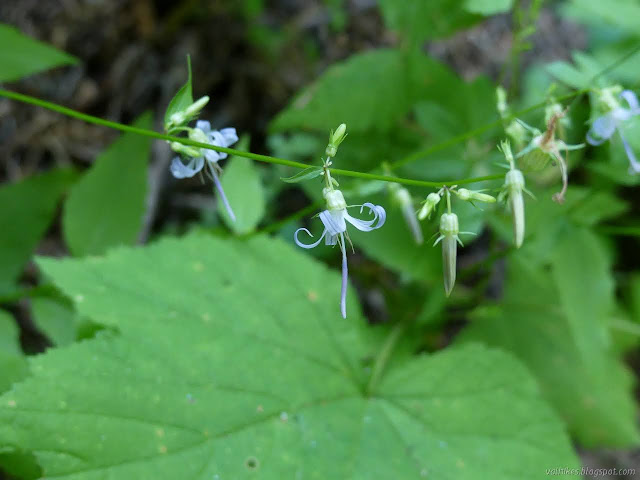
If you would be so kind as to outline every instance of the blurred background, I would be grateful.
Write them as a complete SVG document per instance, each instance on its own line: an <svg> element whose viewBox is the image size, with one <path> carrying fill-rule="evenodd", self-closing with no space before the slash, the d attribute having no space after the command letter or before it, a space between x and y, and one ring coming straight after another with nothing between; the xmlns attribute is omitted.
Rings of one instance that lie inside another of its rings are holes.
<svg viewBox="0 0 640 480"><path fill-rule="evenodd" d="M315 163L324 150L327 135L304 127L289 135L270 124L302 88L315 81L333 64L357 54L380 48L402 48L406 39L387 23L376 0L135 0L1 0L0 21L78 58L80 63L27 77L5 85L9 89L58 103L89 114L129 124L145 112L152 111L154 130L163 131L162 119L168 103L186 79L186 55L191 55L194 99L207 94L212 98L201 116L217 128L231 126L250 139L250 151ZM32 176L66 167L84 173L120 133L20 103L0 98L0 184L14 184ZM465 124L472 127L497 119L492 82L512 86L513 70L503 67L511 61L517 19L508 12L468 22L464 28L446 28L438 35L427 35L421 47L424 53L447 66L466 82L476 84L485 97L465 96L466 108L477 111L478 122ZM196 178L180 181L171 177L168 166L174 155L166 143L157 141L152 146L143 223L136 241L144 243L163 233L183 233L194 226L215 231L224 229L216 214L216 200L210 185ZM601 30L594 37L592 27L559 10L564 2L546 2L535 17L535 28L521 57L519 71L535 72L514 86L525 107L545 98L534 96L546 89L550 81L536 83L541 65L572 59L572 52L588 49L607 35ZM358 245L351 262L352 279L371 323L386 322L397 304L409 305L407 316L429 317L422 302L414 308L407 298L423 291L394 268L379 264L376 246ZM470 248L461 251L462 284L482 285L481 296L467 295L447 319L423 331L423 349L434 350L445 346L469 319L466 314L484 298L499 299L502 290L503 266L499 261L486 276L478 278L473 266L487 259L496 241L484 233ZM17 320L22 349L31 355L55 344L56 326L42 327L37 317L51 314L51 305L34 307L31 298L47 292L33 263L29 261L12 284L1 292L2 307ZM289 170L259 165L268 206L259 227L289 238L303 213L313 214L318 196L306 188L286 186L277 180ZM415 150L415 137L425 135L434 143L466 130L453 127L440 136L439 125L425 128L411 119L403 124L410 134L392 132L376 150L362 150L348 163L348 153L338 157L339 167L366 171L384 160L397 160ZM638 476L609 478L640 478L640 450L597 448L580 451L585 465L597 467L636 467ZM617 236L608 244L615 253L615 270L623 277L640 268L637 237ZM60 208L55 210L37 247L36 254L61 256L70 254L62 232ZM450 178L461 172L487 174L482 170L441 168L424 163L397 172L412 178ZM628 206L626 219L638 219L638 189L624 189L619 195ZM625 360L637 374L640 370L640 357L635 347L626 351ZM482 155L492 152L492 139L464 145ZM425 284L440 288L439 260L435 260ZM354 149L374 138L356 132L344 144L345 153L351 140ZM571 176L576 185L592 181L589 173L581 170ZM335 252L312 252L336 266ZM98 326L87 323L78 337L91 336ZM440 157L463 154L454 148L441 152ZM446 16L446 2L440 1L442 8L437 15ZM424 229L426 240L434 232Z"/></svg>

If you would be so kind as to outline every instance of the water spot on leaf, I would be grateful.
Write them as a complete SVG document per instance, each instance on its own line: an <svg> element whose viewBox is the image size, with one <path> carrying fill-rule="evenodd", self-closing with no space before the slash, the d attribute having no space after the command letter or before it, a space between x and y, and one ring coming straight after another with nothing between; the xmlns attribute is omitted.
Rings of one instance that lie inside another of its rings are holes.
<svg viewBox="0 0 640 480"><path fill-rule="evenodd" d="M203 313L201 316L202 319L204 323L209 323L211 319L210 320L210 315L207 313Z"/></svg>
<svg viewBox="0 0 640 480"><path fill-rule="evenodd" d="M457 459L456 464L457 467L461 469L465 467L465 464L463 460L461 459Z"/></svg>
<svg viewBox="0 0 640 480"><path fill-rule="evenodd" d="M197 272L201 272L204 271L204 266L201 262L197 262L192 265L193 270Z"/></svg>
<svg viewBox="0 0 640 480"><path fill-rule="evenodd" d="M84 296L81 294L76 294L74 298L75 302L80 303L84 301Z"/></svg>
<svg viewBox="0 0 640 480"><path fill-rule="evenodd" d="M186 397L187 401L192 404L196 402L196 400L193 396L192 394L188 393L187 392Z"/></svg>
<svg viewBox="0 0 640 480"><path fill-rule="evenodd" d="M13 408L16 407L17 404L15 400L11 399L13 400L9 400L7 403L8 406Z"/></svg>
<svg viewBox="0 0 640 480"><path fill-rule="evenodd" d="M160 428L158 428L155 430L155 434L159 437L164 437L165 434L164 429Z"/></svg>
<svg viewBox="0 0 640 480"><path fill-rule="evenodd" d="M260 465L258 460L256 457L250 456L245 461L245 466L248 470L253 471L258 470Z"/></svg>
<svg viewBox="0 0 640 480"><path fill-rule="evenodd" d="M307 293L307 298L312 302L316 302L318 298L318 296L316 292L312 290Z"/></svg>
<svg viewBox="0 0 640 480"><path fill-rule="evenodd" d="M428 474L428 470L425 468L423 468L420 472L420 476L423 477L427 477Z"/></svg>
<svg viewBox="0 0 640 480"><path fill-rule="evenodd" d="M280 415L280 420L283 422L287 422L289 417L288 416L287 412L282 411Z"/></svg>
<svg viewBox="0 0 640 480"><path fill-rule="evenodd" d="M262 405L258 405L256 409L257 412L260 413L264 412L264 409Z"/></svg>
<svg viewBox="0 0 640 480"><path fill-rule="evenodd" d="M168 453L167 452L167 447L164 445L160 445L158 448L159 453L164 454Z"/></svg>

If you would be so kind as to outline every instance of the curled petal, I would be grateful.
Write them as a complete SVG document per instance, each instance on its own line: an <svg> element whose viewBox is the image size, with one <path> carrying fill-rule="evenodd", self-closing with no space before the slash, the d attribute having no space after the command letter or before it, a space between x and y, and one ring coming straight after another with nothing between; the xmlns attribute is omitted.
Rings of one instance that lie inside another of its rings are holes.
<svg viewBox="0 0 640 480"><path fill-rule="evenodd" d="M386 220L386 211L382 206L366 203L361 206L361 214L365 207L369 208L370 212L375 217L371 220L363 220L355 218L345 212L344 216L346 220L353 225L359 230L364 231L370 231L382 227Z"/></svg>
<svg viewBox="0 0 640 480"><path fill-rule="evenodd" d="M612 136L616 128L616 123L612 115L608 114L595 119L587 135L587 141L592 145L596 146L601 144Z"/></svg>
<svg viewBox="0 0 640 480"><path fill-rule="evenodd" d="M325 236L326 234L326 230L323 231L323 233L319 239L315 242L311 244L305 244L301 242L298 238L298 232L303 231L313 238L313 235L305 228L298 228L294 234L294 242L300 247L307 249L315 248L322 240Z"/></svg>
<svg viewBox="0 0 640 480"><path fill-rule="evenodd" d="M239 139L235 128L224 128L219 131L225 142L225 147L228 147L233 144L237 142L238 140Z"/></svg>
<svg viewBox="0 0 640 480"><path fill-rule="evenodd" d="M337 235L346 231L346 224L345 222L346 210L324 210L318 215L329 235L329 236L333 237ZM335 242L331 243L335 245Z"/></svg>
<svg viewBox="0 0 640 480"><path fill-rule="evenodd" d="M341 313L343 318L346 318L346 297L348 282L348 271L345 241L342 233L340 236L340 245L342 253L342 273L341 296Z"/></svg>
<svg viewBox="0 0 640 480"><path fill-rule="evenodd" d="M188 178L192 177L202 169L204 164L204 157L198 157L192 158L186 166L182 161L180 157L175 157L172 162L170 166L170 170L173 176L180 179L184 178Z"/></svg>
<svg viewBox="0 0 640 480"><path fill-rule="evenodd" d="M630 163L630 170L634 173L640 173L640 163L637 159L630 145L620 130L618 130L620 136L622 140L624 148Z"/></svg>
<svg viewBox="0 0 640 480"><path fill-rule="evenodd" d="M203 120L198 120L196 123L196 128L202 131L208 136L210 135L211 131L211 127L210 122Z"/></svg>
<svg viewBox="0 0 640 480"><path fill-rule="evenodd" d="M627 103L633 115L640 114L640 106L637 98L634 92L630 90L624 90L619 96L624 99Z"/></svg>

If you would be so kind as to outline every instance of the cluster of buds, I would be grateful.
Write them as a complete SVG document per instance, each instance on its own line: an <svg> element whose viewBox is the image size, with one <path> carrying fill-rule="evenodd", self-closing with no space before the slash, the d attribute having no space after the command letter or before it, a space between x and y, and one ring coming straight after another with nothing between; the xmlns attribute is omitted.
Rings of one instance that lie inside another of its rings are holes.
<svg viewBox="0 0 640 480"><path fill-rule="evenodd" d="M204 96L186 107L171 114L165 124L165 131L170 134L175 133L179 131L192 120L200 115L201 110L206 106L210 99L209 96Z"/></svg>

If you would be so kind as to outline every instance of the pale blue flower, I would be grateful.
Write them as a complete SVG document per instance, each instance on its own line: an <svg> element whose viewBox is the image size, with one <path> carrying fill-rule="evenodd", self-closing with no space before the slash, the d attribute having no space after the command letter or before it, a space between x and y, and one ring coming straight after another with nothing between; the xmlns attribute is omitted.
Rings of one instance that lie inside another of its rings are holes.
<svg viewBox="0 0 640 480"><path fill-rule="evenodd" d="M206 164L208 168L208 173L216 187L228 213L230 218L235 222L235 216L227 199L219 179L219 174L221 170L217 163L218 161L226 158L228 154L208 149L202 149L199 156L193 156L189 157L189 162L185 164L180 156L174 158L171 164L170 170L173 176L180 179L192 177L202 170ZM239 140L235 128L224 128L219 131L211 129L211 125L208 121L198 120L196 123L196 128L189 131L189 139L203 143L207 143L214 146L227 148Z"/></svg>
<svg viewBox="0 0 640 480"><path fill-rule="evenodd" d="M340 190L325 189L324 194L328 208L320 213L319 217L324 226L324 231L318 240L311 244L304 244L298 238L299 231L305 231L310 237L314 236L305 228L299 228L294 235L294 240L297 245L306 249L314 248L324 239L326 245L339 245L342 253L342 268L341 309L342 316L346 319L346 295L348 280L348 272L345 239L350 241L346 228L346 221L361 231L367 232L382 227L386 219L386 211L382 206L366 203L360 206L361 214L366 206L374 218L370 220L362 220L351 216L347 211L347 205Z"/></svg>
<svg viewBox="0 0 640 480"><path fill-rule="evenodd" d="M640 173L640 164L630 146L624 135L621 127L633 117L640 114L640 107L636 96L631 90L625 90L620 93L620 98L624 99L628 105L628 109L620 105L603 115L595 119L587 135L587 141L592 145L597 146L610 139L614 134L617 131L622 141L625 151L630 163L630 170L634 173Z"/></svg>

